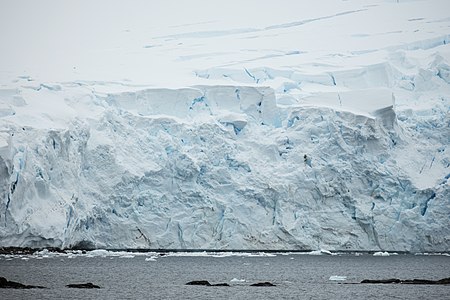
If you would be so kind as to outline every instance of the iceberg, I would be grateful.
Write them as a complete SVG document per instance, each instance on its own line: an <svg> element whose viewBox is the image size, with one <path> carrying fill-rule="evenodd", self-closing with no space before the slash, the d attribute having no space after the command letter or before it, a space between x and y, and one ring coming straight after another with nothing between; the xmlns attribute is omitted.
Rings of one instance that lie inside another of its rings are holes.
<svg viewBox="0 0 450 300"><path fill-rule="evenodd" d="M347 276L346 276L332 275L334 276L330 276L329 279L331 281L343 281L347 280Z"/></svg>
<svg viewBox="0 0 450 300"><path fill-rule="evenodd" d="M376 252L372 255L375 256L379 256L386 257L391 255L387 252L386 251L384 252L378 251L380 252Z"/></svg>

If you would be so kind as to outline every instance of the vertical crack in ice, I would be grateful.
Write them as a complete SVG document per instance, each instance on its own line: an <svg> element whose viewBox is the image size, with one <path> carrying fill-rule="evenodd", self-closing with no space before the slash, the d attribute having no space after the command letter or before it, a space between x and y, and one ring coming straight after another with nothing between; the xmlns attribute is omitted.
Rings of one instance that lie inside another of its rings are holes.
<svg viewBox="0 0 450 300"><path fill-rule="evenodd" d="M178 221L177 225L178 233L177 231L178 237L178 238L180 245L181 248L184 249L186 248L186 246L183 235L183 230L180 223Z"/></svg>
<svg viewBox="0 0 450 300"><path fill-rule="evenodd" d="M223 224L224 224L225 216L225 209L221 207L219 215L219 219L213 231L213 236L216 236L218 241L222 240Z"/></svg>
<svg viewBox="0 0 450 300"><path fill-rule="evenodd" d="M5 220L5 228L7 225L7 212L10 204L11 198L10 199L10 195L8 192L7 199L7 200L5 212L4 216Z"/></svg>
<svg viewBox="0 0 450 300"><path fill-rule="evenodd" d="M151 248L151 244L150 240L139 227L136 226L137 231L139 232L140 236L136 237L136 239L144 238L145 241L149 248Z"/></svg>
<svg viewBox="0 0 450 300"><path fill-rule="evenodd" d="M238 101L239 100L240 102L241 98L240 95L240 91L237 87L235 90L236 97Z"/></svg>
<svg viewBox="0 0 450 300"><path fill-rule="evenodd" d="M426 213L428 209L429 202L435 198L436 197L436 193L434 191L429 198L425 200L425 201L421 206L421 214L423 217Z"/></svg>
<svg viewBox="0 0 450 300"><path fill-rule="evenodd" d="M333 74L331 73L329 73L330 76L332 80L333 85L336 86L337 84L336 85L336 80Z"/></svg>
<svg viewBox="0 0 450 300"><path fill-rule="evenodd" d="M424 167L425 169L426 163L426 161L422 166L419 172L419 174L422 174Z"/></svg>
<svg viewBox="0 0 450 300"><path fill-rule="evenodd" d="M244 67L244 69L247 75L253 79L256 83L259 83L259 79L258 79L252 74L250 72L247 68Z"/></svg>
<svg viewBox="0 0 450 300"><path fill-rule="evenodd" d="M430 168L431 169L435 160L435 156L434 155L431 161L429 169Z"/></svg>

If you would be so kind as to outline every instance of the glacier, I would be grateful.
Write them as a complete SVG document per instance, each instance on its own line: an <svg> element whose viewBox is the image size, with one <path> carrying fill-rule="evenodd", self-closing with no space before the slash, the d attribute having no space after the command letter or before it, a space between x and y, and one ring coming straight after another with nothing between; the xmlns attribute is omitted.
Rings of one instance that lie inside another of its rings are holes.
<svg viewBox="0 0 450 300"><path fill-rule="evenodd" d="M231 10L194 13L190 4L179 4L194 14L173 15L145 31L139 31L141 24L113 24L107 33L120 29L125 33L92 40L87 28L79 38L90 43L86 48L67 49L67 61L55 62L49 45L29 45L39 59L14 61L6 50L0 53L0 109L0 246L108 249L318 250L444 252L450 250L450 50L445 1L373 1L366 5L355 1L324 1L299 13L265 14L253 19L246 18L255 7L246 3L239 12ZM395 16L388 25L372 22L384 15ZM300 11L304 2L281 1ZM72 60L75 50L80 50L80 60L75 68ZM146 4L140 1L134 13L139 15ZM116 38L124 44L115 49ZM360 27L351 26L352 22L362 22ZM330 32L330 24L340 32ZM86 24L100 21L93 17ZM41 54L42 47L51 52Z"/></svg>

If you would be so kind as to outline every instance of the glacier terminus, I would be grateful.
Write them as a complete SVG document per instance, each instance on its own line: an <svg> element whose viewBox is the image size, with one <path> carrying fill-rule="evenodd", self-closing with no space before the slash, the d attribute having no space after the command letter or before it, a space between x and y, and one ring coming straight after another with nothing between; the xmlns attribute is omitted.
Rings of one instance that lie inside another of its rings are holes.
<svg viewBox="0 0 450 300"><path fill-rule="evenodd" d="M164 0L153 5L141 0L125 12L133 18L121 19L121 4L102 1L92 4L53 4L52 10L43 10L30 2L23 13L17 4L1 5L0 31L5 48L0 50L0 246L115 249L318 250L442 252L450 250L450 23L448 2L439 0L401 1L278 1L272 3L227 1L213 8L205 6L202 0L181 3L175 12ZM50 7L50 1L40 1L39 5ZM83 19L82 24L68 22Z"/></svg>

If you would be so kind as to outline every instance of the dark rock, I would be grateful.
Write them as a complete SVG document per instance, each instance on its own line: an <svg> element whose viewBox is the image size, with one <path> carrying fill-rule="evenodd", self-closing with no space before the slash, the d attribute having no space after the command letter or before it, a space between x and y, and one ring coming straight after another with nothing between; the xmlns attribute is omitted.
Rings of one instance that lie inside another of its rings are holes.
<svg viewBox="0 0 450 300"><path fill-rule="evenodd" d="M89 283L75 284L70 284L66 285L66 287L71 288L84 288L88 289L97 288L97 289L101 287L97 285L92 284L94 283L87 282Z"/></svg>
<svg viewBox="0 0 450 300"><path fill-rule="evenodd" d="M8 281L6 278L2 277L0 277L0 288L4 288L21 289L27 289L40 288L44 288L46 287L38 286L26 285L16 282L12 281Z"/></svg>
<svg viewBox="0 0 450 300"><path fill-rule="evenodd" d="M398 284L403 284L424 285L445 285L449 284L450 286L450 276L449 278L445 278L438 280L416 279L409 280L392 279L370 280L366 279L360 282L363 284L367 283L372 284L389 284L393 283Z"/></svg>
<svg viewBox="0 0 450 300"><path fill-rule="evenodd" d="M54 247L39 248L21 247L0 247L0 254L7 255L30 255L36 252L37 251L41 251L45 249L46 249L51 252L66 253L66 251L60 248Z"/></svg>
<svg viewBox="0 0 450 300"><path fill-rule="evenodd" d="M13 254L11 255L18 254L24 254L22 255L33 254L35 251L36 250L28 247L23 248L19 247L0 247L0 254Z"/></svg>
<svg viewBox="0 0 450 300"><path fill-rule="evenodd" d="M212 286L229 286L227 287L231 286L227 283L219 283L217 284L212 284Z"/></svg>
<svg viewBox="0 0 450 300"><path fill-rule="evenodd" d="M199 280L201 281L192 281L185 284L188 285L192 285L209 286L231 286L227 283L224 283L212 284L208 281L204 280Z"/></svg>
<svg viewBox="0 0 450 300"><path fill-rule="evenodd" d="M263 287L271 286L275 286L277 285L270 283L272 282L258 282L260 283L256 283L249 285L252 286L256 286L260 287L265 286Z"/></svg>
<svg viewBox="0 0 450 300"><path fill-rule="evenodd" d="M450 284L450 277L446 278L444 278L437 281L439 285L440 284Z"/></svg>
<svg viewBox="0 0 450 300"><path fill-rule="evenodd" d="M419 279L414 279L412 280L402 280L401 283L404 284L435 284L438 282L433 280Z"/></svg>
<svg viewBox="0 0 450 300"><path fill-rule="evenodd" d="M201 280L197 281L191 281L185 284L188 285L198 285L207 286L211 286L211 285L208 281L204 280Z"/></svg>
<svg viewBox="0 0 450 300"><path fill-rule="evenodd" d="M366 279L360 282L363 283L380 284L400 283L402 282L400 281L402 280L393 278L394 279L388 279L372 280Z"/></svg>

